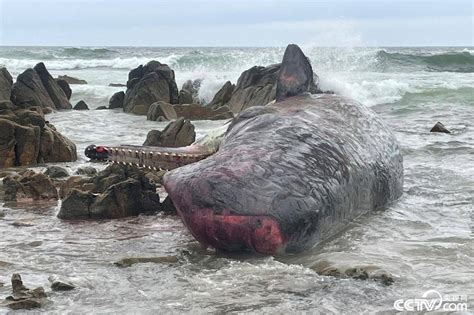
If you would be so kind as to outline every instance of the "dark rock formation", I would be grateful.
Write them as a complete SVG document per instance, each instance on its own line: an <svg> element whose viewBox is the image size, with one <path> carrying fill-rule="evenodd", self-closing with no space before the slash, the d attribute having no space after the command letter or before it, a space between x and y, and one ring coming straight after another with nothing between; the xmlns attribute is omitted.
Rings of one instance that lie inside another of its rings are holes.
<svg viewBox="0 0 474 315"><path fill-rule="evenodd" d="M131 167L113 164L108 167L97 175L91 178L83 178L77 177L72 180L72 177L65 182L61 188L61 195L65 195L58 217L61 219L111 219L137 215L143 213L151 213L160 210L160 203L159 196L156 192L156 186L149 180L144 171Z"/></svg>
<svg viewBox="0 0 474 315"><path fill-rule="evenodd" d="M56 79L56 81L59 86L64 92L69 101L72 95L72 91L68 82L64 80Z"/></svg>
<svg viewBox="0 0 474 315"><path fill-rule="evenodd" d="M447 133L451 133L441 122L437 122L432 128L430 131L431 132Z"/></svg>
<svg viewBox="0 0 474 315"><path fill-rule="evenodd" d="M34 68L41 80L45 88L54 104L56 109L71 109L72 107L65 93L55 80L50 74L43 63L38 63Z"/></svg>
<svg viewBox="0 0 474 315"><path fill-rule="evenodd" d="M126 84L118 83L110 83L109 86L112 87L126 87Z"/></svg>
<svg viewBox="0 0 474 315"><path fill-rule="evenodd" d="M121 268L129 267L135 264L144 263L153 263L164 264L162 263L168 264L177 263L178 261L178 257L176 256L162 256L158 257L136 257L124 258L114 263L117 267L123 267Z"/></svg>
<svg viewBox="0 0 474 315"><path fill-rule="evenodd" d="M215 120L232 118L233 114L229 111L228 107L223 106L215 110L209 107L196 104L188 104L184 105L173 105L174 109L178 117L182 117L186 119L193 120Z"/></svg>
<svg viewBox="0 0 474 315"><path fill-rule="evenodd" d="M177 119L177 115L173 105L170 104L162 101L152 103L148 111L147 116L147 120L156 121L161 117L160 121L169 120L173 120Z"/></svg>
<svg viewBox="0 0 474 315"><path fill-rule="evenodd" d="M61 80L63 80L67 82L69 84L76 84L80 85L87 84L87 81L83 80L73 77L67 76L69 75L65 75L61 76L61 75L56 79Z"/></svg>
<svg viewBox="0 0 474 315"><path fill-rule="evenodd" d="M123 108L124 99L125 97L125 93L122 91L118 92L117 92L110 98L109 103L109 109Z"/></svg>
<svg viewBox="0 0 474 315"><path fill-rule="evenodd" d="M50 166L45 170L44 174L50 177L51 178L63 178L69 176L69 175L68 171L64 168L59 166Z"/></svg>
<svg viewBox="0 0 474 315"><path fill-rule="evenodd" d="M191 92L187 90L181 90L178 97L179 99L179 104L189 104L193 103L193 96Z"/></svg>
<svg viewBox="0 0 474 315"><path fill-rule="evenodd" d="M79 175L88 176L92 176L97 174L97 169L93 168L94 167L84 166L86 167L81 167L76 170L75 174Z"/></svg>
<svg viewBox="0 0 474 315"><path fill-rule="evenodd" d="M179 118L179 119L175 121L168 124L163 131L152 130L148 133L147 138L143 145L146 146L179 147L186 146L192 144L195 140L196 134L194 129L194 125L190 121L183 118Z"/></svg>
<svg viewBox="0 0 474 315"><path fill-rule="evenodd" d="M12 287L12 295L5 298L4 302L0 303L0 306L5 306L11 309L16 310L29 310L33 309L40 308L47 302L47 296L43 288L39 287L31 290L24 286L20 274L13 274L11 279Z"/></svg>
<svg viewBox="0 0 474 315"><path fill-rule="evenodd" d="M42 173L36 173L31 170L27 170L15 175L9 176L3 179L3 183L5 190L5 194L4 201L20 201L43 200L58 200L58 193L51 179L46 175Z"/></svg>
<svg viewBox="0 0 474 315"><path fill-rule="evenodd" d="M100 106L95 109L97 110L105 110L110 109L106 106Z"/></svg>
<svg viewBox="0 0 474 315"><path fill-rule="evenodd" d="M170 197L168 195L163 202L162 201L161 208L163 213L169 215L177 215L177 211Z"/></svg>
<svg viewBox="0 0 474 315"><path fill-rule="evenodd" d="M144 66L142 65L137 68L130 71L129 75L129 79L127 83L127 89L124 100L124 105L123 107L125 112L133 113L142 115L146 115L151 104L152 104L158 101L162 101L173 104L178 103L178 92L175 80L174 71L166 65L160 63L156 61L151 61Z"/></svg>
<svg viewBox="0 0 474 315"><path fill-rule="evenodd" d="M80 100L74 107L73 109L76 110L89 110L89 108L87 104L82 100Z"/></svg>
<svg viewBox="0 0 474 315"><path fill-rule="evenodd" d="M212 100L208 105L210 107L215 109L223 106L229 102L232 96L232 94L236 86L229 81L227 81L218 92L217 92Z"/></svg>
<svg viewBox="0 0 474 315"><path fill-rule="evenodd" d="M179 100L179 104L181 104L200 103L199 96L199 90L201 86L202 82L202 79L198 79L194 80L187 80L183 85L181 90L179 94L180 99Z"/></svg>
<svg viewBox="0 0 474 315"><path fill-rule="evenodd" d="M48 280L51 284L51 289L54 291L68 291L72 290L76 288L76 286L69 282L70 281L59 279L58 277L54 276L50 276L49 278L48 276Z"/></svg>
<svg viewBox="0 0 474 315"><path fill-rule="evenodd" d="M12 91L12 87L13 83L12 77L6 68L2 67L0 67L0 100L10 100Z"/></svg>
<svg viewBox="0 0 474 315"><path fill-rule="evenodd" d="M43 84L39 76L35 70L31 69L27 69L21 74L17 77L17 81L13 84L12 93L12 101L18 106L25 108L33 106L38 106L44 108L57 109Z"/></svg>

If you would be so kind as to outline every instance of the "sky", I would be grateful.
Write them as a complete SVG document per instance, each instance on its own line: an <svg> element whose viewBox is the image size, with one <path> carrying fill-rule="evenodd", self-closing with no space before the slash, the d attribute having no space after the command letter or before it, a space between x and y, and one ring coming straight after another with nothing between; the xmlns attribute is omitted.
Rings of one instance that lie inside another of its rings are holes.
<svg viewBox="0 0 474 315"><path fill-rule="evenodd" d="M474 46L474 0L286 0L156 0L0 0L0 45L50 46L284 46L289 43L317 46Z"/></svg>

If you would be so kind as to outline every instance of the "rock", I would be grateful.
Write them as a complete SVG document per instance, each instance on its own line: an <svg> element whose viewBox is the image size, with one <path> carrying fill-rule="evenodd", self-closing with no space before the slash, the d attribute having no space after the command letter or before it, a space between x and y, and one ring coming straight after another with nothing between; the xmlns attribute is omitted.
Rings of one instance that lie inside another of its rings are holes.
<svg viewBox="0 0 474 315"><path fill-rule="evenodd" d="M198 79L194 80L188 80L182 84L182 90L184 90L190 92L193 99L193 100L197 98L198 96L199 90L201 86L202 82L202 79Z"/></svg>
<svg viewBox="0 0 474 315"><path fill-rule="evenodd" d="M41 79L35 70L31 69L27 69L21 74L17 77L17 81L13 84L12 91L12 100L15 105L25 108L32 106L38 106L44 108L57 109L43 84Z"/></svg>
<svg viewBox="0 0 474 315"><path fill-rule="evenodd" d="M451 133L441 122L437 122L432 128L430 131L431 132L447 133Z"/></svg>
<svg viewBox="0 0 474 315"><path fill-rule="evenodd" d="M211 102L207 105L210 107L215 109L223 106L227 104L230 100L232 96L232 94L236 86L229 81L227 81L222 87L215 95Z"/></svg>
<svg viewBox="0 0 474 315"><path fill-rule="evenodd" d="M10 110L12 111L17 108L16 107L10 100L0 100L0 111L6 110Z"/></svg>
<svg viewBox="0 0 474 315"><path fill-rule="evenodd" d="M2 67L0 67L0 101L5 100L10 100L12 91L13 80L12 77L6 68Z"/></svg>
<svg viewBox="0 0 474 315"><path fill-rule="evenodd" d="M41 80L45 88L54 104L56 109L71 109L72 107L63 89L59 86L55 80L50 74L42 62L37 64L34 68Z"/></svg>
<svg viewBox="0 0 474 315"><path fill-rule="evenodd" d="M186 119L193 120L213 120L222 119L223 114L226 118L232 118L233 114L229 111L227 107L222 107L215 110L209 107L202 106L198 104L187 104L185 105L173 105L174 109L178 117L182 117Z"/></svg>
<svg viewBox="0 0 474 315"><path fill-rule="evenodd" d="M3 179L3 183L5 190L4 201L19 201L42 200L58 200L58 193L51 179L44 174L35 172L31 170L27 170L16 176L9 176Z"/></svg>
<svg viewBox="0 0 474 315"><path fill-rule="evenodd" d="M0 303L0 306L4 306L8 307L13 310L41 308L46 302L48 302L46 298L47 296L43 288L39 287L32 290L30 290L24 286L20 274L13 274L11 279L12 287L12 295L5 298L4 302Z"/></svg>
<svg viewBox="0 0 474 315"><path fill-rule="evenodd" d="M71 189L66 195L62 203L58 218L63 219L110 219L119 218L141 214L155 212L160 209L160 201L159 196L156 192L156 186L150 181L142 170L126 166L112 164L96 176L90 179L69 179L63 184L70 188L60 188L63 191ZM86 187L87 180L91 183ZM71 188L75 186L80 188Z"/></svg>
<svg viewBox="0 0 474 315"><path fill-rule="evenodd" d="M123 105L125 94L123 91L121 91L114 94L113 95L110 99L109 102L109 109L122 108L123 108Z"/></svg>
<svg viewBox="0 0 474 315"><path fill-rule="evenodd" d="M183 118L179 118L179 119L175 121L168 124L163 131L153 130L148 133L147 138L143 145L146 146L177 147L186 146L192 144L195 140L196 135L194 125L190 121Z"/></svg>
<svg viewBox="0 0 474 315"><path fill-rule="evenodd" d="M176 256L162 256L158 257L138 257L124 258L114 263L116 266L124 268L125 267L129 267L135 264L142 263L161 263L170 264L177 263L178 261L178 257Z"/></svg>
<svg viewBox="0 0 474 315"><path fill-rule="evenodd" d="M83 80L73 77L71 77L67 75L58 76L57 80L63 80L67 82L69 84L75 84L80 85L87 84L87 81Z"/></svg>
<svg viewBox="0 0 474 315"><path fill-rule="evenodd" d="M95 109L97 110L106 110L109 108L106 106L100 106Z"/></svg>
<svg viewBox="0 0 474 315"><path fill-rule="evenodd" d="M73 284L68 281L59 279L59 278L55 276L51 276L47 278L50 281L51 285L51 289L54 291L68 291L72 290L76 288Z"/></svg>
<svg viewBox="0 0 474 315"><path fill-rule="evenodd" d="M92 189L95 187L92 183L91 179L89 178L85 178L81 176L71 176L61 183L59 191L59 196L62 200L63 199L73 190L71 189L76 189L82 191L87 191L88 189Z"/></svg>
<svg viewBox="0 0 474 315"><path fill-rule="evenodd" d="M19 123L23 125L29 125L41 127L40 128L42 131L46 123L44 115L42 110L41 107L31 107L27 109L19 109L15 110L15 114L18 118L19 119Z"/></svg>
<svg viewBox="0 0 474 315"><path fill-rule="evenodd" d="M69 84L66 80L56 79L56 81L59 87L62 89L66 96L69 101L72 95L72 91Z"/></svg>
<svg viewBox="0 0 474 315"><path fill-rule="evenodd" d="M118 83L110 83L109 86L112 87L126 87L126 84Z"/></svg>
<svg viewBox="0 0 474 315"><path fill-rule="evenodd" d="M174 104L178 103L178 92L175 80L174 71L166 65L160 63L156 61L151 61L144 66L140 66L129 73L129 79L127 83L127 89L124 100L124 105L123 107L125 112L146 115L149 109L150 105L158 101Z"/></svg>
<svg viewBox="0 0 474 315"><path fill-rule="evenodd" d="M40 163L45 163L68 162L77 160L77 153L75 144L70 140L62 135L50 124L46 124L42 133L41 138L41 144L38 161Z"/></svg>
<svg viewBox="0 0 474 315"><path fill-rule="evenodd" d="M0 119L0 167L10 167L18 165L27 165L36 164L40 145L40 128L36 126L23 126L5 119Z"/></svg>
<svg viewBox="0 0 474 315"><path fill-rule="evenodd" d="M276 84L281 64L275 64L265 67L255 66L243 72L239 78L231 97L227 105L233 113L238 113L249 107L256 106L263 106L274 100L276 95ZM310 93L319 93L321 92L318 87L318 79L317 75L313 74L313 79L310 85Z"/></svg>
<svg viewBox="0 0 474 315"><path fill-rule="evenodd" d="M171 104L161 101L151 104L151 105L148 111L147 116L147 120L156 121L160 117L164 118L166 120L173 120L177 119L177 115L174 108Z"/></svg>
<svg viewBox="0 0 474 315"><path fill-rule="evenodd" d="M75 174L79 175L92 176L97 174L97 169L93 168L94 167L84 166L86 167L81 167L76 170Z"/></svg>
<svg viewBox="0 0 474 315"><path fill-rule="evenodd" d="M167 196L161 205L161 208L162 212L168 215L177 215L177 211L170 197L168 196Z"/></svg>
<svg viewBox="0 0 474 315"><path fill-rule="evenodd" d="M80 100L74 107L73 109L76 110L89 110L89 108L87 104L82 100Z"/></svg>
<svg viewBox="0 0 474 315"><path fill-rule="evenodd" d="M179 104L189 104L193 103L193 96L191 92L183 89L183 90L180 91L178 96L179 102Z"/></svg>
<svg viewBox="0 0 474 315"><path fill-rule="evenodd" d="M69 176L69 175L68 171L64 168L57 166L49 166L44 173L46 175L50 177L51 178L61 178Z"/></svg>

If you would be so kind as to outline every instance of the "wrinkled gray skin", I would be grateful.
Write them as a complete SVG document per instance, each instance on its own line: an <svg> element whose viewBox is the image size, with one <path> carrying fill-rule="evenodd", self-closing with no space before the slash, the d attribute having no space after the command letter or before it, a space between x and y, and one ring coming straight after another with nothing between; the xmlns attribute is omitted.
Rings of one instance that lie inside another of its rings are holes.
<svg viewBox="0 0 474 315"><path fill-rule="evenodd" d="M164 176L164 185L186 226L201 243L223 250L235 251L248 250L264 254L288 253L300 251L310 247L342 230L353 219L363 214L386 206L402 194L403 178L403 161L398 144L390 129L368 108L350 99L335 95L311 95L307 93L313 79L313 71L308 60L296 45L289 45L285 52L277 84L276 102L264 106L249 108L234 118L223 137L214 137L209 141L201 141L183 148L115 147L87 147L86 155L93 158L156 168L174 169Z"/></svg>
<svg viewBox="0 0 474 315"><path fill-rule="evenodd" d="M403 178L402 157L397 143L389 128L368 108L350 99L333 95L300 95L267 106L249 108L234 119L225 136L217 153L199 162L182 167L166 174L164 181L167 190L185 223L199 240L205 243L209 241L188 218L204 209L211 209L216 214L252 216L266 216L272 218L278 223L284 242L282 246L269 252L295 252L305 249L338 232L352 220L362 214L385 206L402 194ZM234 249L227 242L222 249ZM219 247L218 242L213 242L213 246Z"/></svg>

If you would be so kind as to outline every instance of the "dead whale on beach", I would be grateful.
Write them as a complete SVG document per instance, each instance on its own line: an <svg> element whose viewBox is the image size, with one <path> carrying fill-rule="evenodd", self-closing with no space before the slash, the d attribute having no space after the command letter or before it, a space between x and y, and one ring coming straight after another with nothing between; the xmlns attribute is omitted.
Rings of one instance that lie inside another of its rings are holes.
<svg viewBox="0 0 474 315"><path fill-rule="evenodd" d="M293 253L307 249L339 232L353 220L363 214L385 207L402 195L403 177L403 160L398 143L390 130L374 112L353 100L337 95L310 95L308 91L313 79L311 64L297 45L289 45L285 51L277 83L276 101L265 106L250 107L234 118L222 137L213 138L210 142L199 142L184 148L169 148L126 146L115 147L101 146L88 146L85 154L90 158L171 170L164 176L164 185L182 220L194 237L201 243L224 251L251 251L264 254Z"/></svg>

